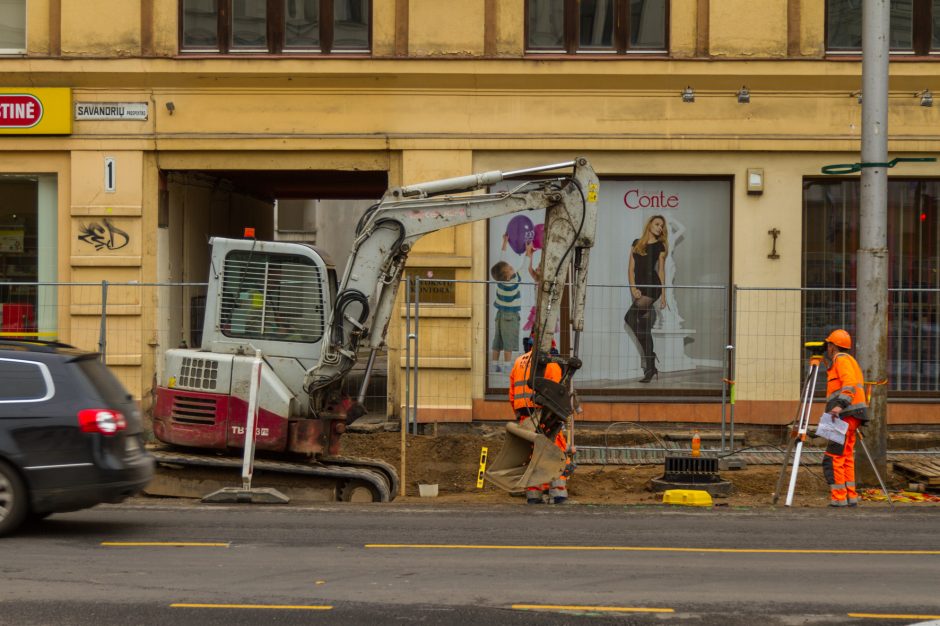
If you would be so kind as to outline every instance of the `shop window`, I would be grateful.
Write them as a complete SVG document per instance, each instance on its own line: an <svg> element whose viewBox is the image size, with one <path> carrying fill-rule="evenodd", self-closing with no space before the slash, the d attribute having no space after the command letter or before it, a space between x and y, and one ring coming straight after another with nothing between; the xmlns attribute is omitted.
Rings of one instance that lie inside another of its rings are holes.
<svg viewBox="0 0 940 626"><path fill-rule="evenodd" d="M371 0L180 0L180 48L182 52L251 53L334 53L364 53L371 49Z"/></svg>
<svg viewBox="0 0 940 626"><path fill-rule="evenodd" d="M55 286L50 284L56 281L57 246L56 241L56 191L55 178L51 176L8 176L0 176L0 284L0 337L27 339L33 338L54 339L57 315Z"/></svg>
<svg viewBox="0 0 940 626"><path fill-rule="evenodd" d="M890 391L902 395L935 394L940 390L940 297L937 290L940 261L940 218L938 211L940 180L891 180L888 184L888 255L889 321L888 382ZM859 220L860 186L857 180L808 180L804 190L803 283L805 289L803 315L806 338L820 338L833 328L842 327L855 334L857 251L860 246Z"/></svg>
<svg viewBox="0 0 940 626"><path fill-rule="evenodd" d="M584 331L580 339L582 366L577 375L579 390L604 395L713 397L721 393L722 366L728 337L727 314L731 243L731 182L726 179L602 179L600 187L595 245L592 252ZM512 364L535 329L539 269L546 239L544 209L492 218L488 223L487 343L479 345L479 355L487 360L487 387L493 394L506 389ZM661 229L661 256L642 253L633 259L631 278L631 249L658 224ZM550 332L561 355L570 354L573 338L565 319ZM630 285L642 285L653 304L653 311L635 308ZM670 373L654 386L641 382L648 365ZM518 184L499 183L491 191L508 191Z"/></svg>
<svg viewBox="0 0 940 626"><path fill-rule="evenodd" d="M0 0L0 54L25 54L26 50L26 0Z"/></svg>
<svg viewBox="0 0 940 626"><path fill-rule="evenodd" d="M890 0L889 48L893 54L903 54L926 55L940 52L940 0ZM827 0L826 28L827 44L827 51L831 53L861 54L862 48L862 0Z"/></svg>
<svg viewBox="0 0 940 626"><path fill-rule="evenodd" d="M629 53L666 53L668 49L668 2L664 0L526 0L526 47L529 52L584 53L624 54Z"/></svg>

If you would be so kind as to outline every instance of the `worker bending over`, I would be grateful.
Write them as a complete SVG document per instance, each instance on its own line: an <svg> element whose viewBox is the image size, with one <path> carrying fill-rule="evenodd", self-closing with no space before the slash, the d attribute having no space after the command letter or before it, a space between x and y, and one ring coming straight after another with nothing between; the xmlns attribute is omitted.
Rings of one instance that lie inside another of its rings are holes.
<svg viewBox="0 0 940 626"><path fill-rule="evenodd" d="M556 363L540 363L534 377L531 372L534 341L530 341L528 347L528 351L517 358L510 373L509 386L509 400L518 422L522 422L533 414L536 408L542 408L534 402L534 391L530 386L530 381L537 377L543 377L559 384L562 377L561 367ZM565 472L550 483L527 487L526 496L528 504L541 504L547 500L555 504L563 504L567 499L567 476L572 467L570 461ZM563 431L559 430L553 443L567 454L567 441ZM554 351L555 345L554 339L551 345Z"/></svg>
<svg viewBox="0 0 940 626"><path fill-rule="evenodd" d="M830 507L858 506L858 494L856 490L854 448L857 436L856 430L869 420L862 372L858 363L847 351L851 348L851 338L848 332L842 329L836 329L826 339L827 387L826 411L846 422L848 426L844 444L829 441L823 461L823 470L830 487Z"/></svg>

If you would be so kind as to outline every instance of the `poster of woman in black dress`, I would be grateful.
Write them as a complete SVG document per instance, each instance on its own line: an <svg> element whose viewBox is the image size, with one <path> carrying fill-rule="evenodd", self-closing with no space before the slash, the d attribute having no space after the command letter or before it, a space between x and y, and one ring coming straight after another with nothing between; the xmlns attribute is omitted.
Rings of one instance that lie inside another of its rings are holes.
<svg viewBox="0 0 940 626"><path fill-rule="evenodd" d="M665 281L665 262L668 252L668 234L665 218L660 215L653 215L647 220L642 236L634 241L631 246L628 269L628 284L633 301L624 318L625 323L638 342L641 353L641 366L645 374L639 382L648 383L658 374L652 334L653 326L656 320L656 307L663 308L667 306L662 287Z"/></svg>

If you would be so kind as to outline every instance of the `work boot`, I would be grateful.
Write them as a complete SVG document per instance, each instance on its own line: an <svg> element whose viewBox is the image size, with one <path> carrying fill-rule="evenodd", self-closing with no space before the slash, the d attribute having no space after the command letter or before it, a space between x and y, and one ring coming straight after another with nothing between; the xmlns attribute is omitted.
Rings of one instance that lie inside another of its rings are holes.
<svg viewBox="0 0 940 626"><path fill-rule="evenodd" d="M526 503L529 505L537 505L544 504L544 501L541 496L537 497L527 497Z"/></svg>
<svg viewBox="0 0 940 626"><path fill-rule="evenodd" d="M842 500L834 500L830 501L828 506L840 508L849 506L849 505L846 501Z"/></svg>
<svg viewBox="0 0 940 626"><path fill-rule="evenodd" d="M553 498L553 504L557 505L566 503L568 498L564 496L557 496Z"/></svg>

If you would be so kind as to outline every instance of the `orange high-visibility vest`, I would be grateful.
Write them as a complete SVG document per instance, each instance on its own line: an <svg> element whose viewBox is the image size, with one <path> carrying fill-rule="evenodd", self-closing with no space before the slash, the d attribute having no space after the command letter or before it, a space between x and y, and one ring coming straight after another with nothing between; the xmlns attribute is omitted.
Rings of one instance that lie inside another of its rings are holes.
<svg viewBox="0 0 940 626"><path fill-rule="evenodd" d="M828 369L827 384L827 408L837 404L843 407L841 415L846 416L853 416L862 421L868 421L866 396L864 388L864 379L860 367L855 359L850 354L839 352L834 357Z"/></svg>
<svg viewBox="0 0 940 626"><path fill-rule="evenodd" d="M522 408L533 408L537 406L533 400L534 393L528 382L530 375L530 364L532 351L531 351L517 357L510 375L509 386L509 401L514 410ZM543 377L556 382L560 382L562 375L560 366L555 363L547 363Z"/></svg>

